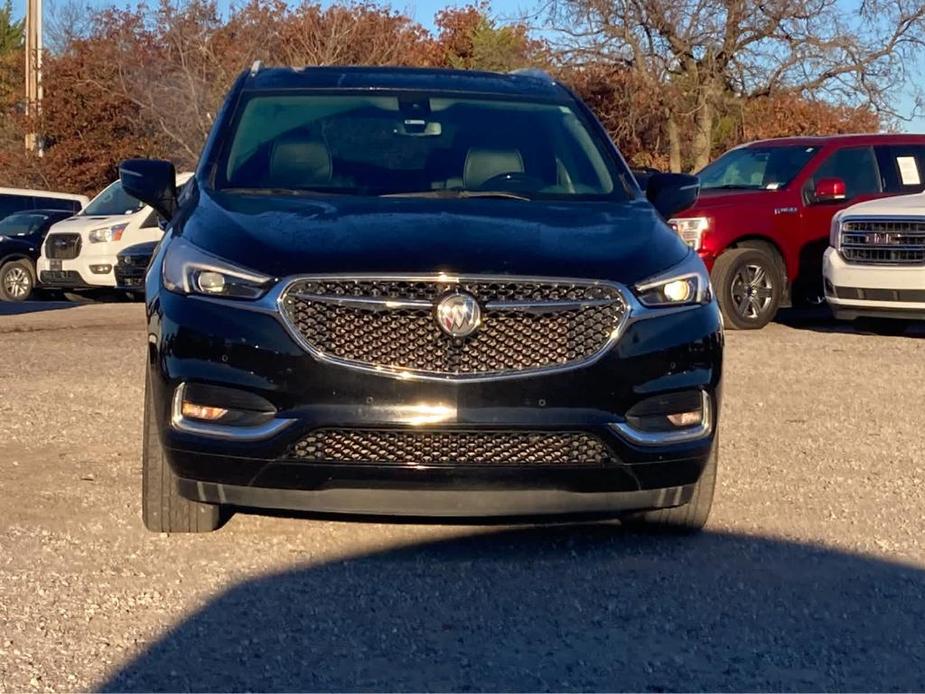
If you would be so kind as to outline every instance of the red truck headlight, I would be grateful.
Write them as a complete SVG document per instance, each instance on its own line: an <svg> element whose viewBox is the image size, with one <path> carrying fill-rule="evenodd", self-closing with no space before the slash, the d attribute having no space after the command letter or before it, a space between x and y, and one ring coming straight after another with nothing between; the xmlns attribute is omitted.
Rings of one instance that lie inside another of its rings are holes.
<svg viewBox="0 0 925 694"><path fill-rule="evenodd" d="M686 244L694 250L700 250L704 233L709 230L711 220L706 217L688 217L684 218L673 218L668 221L669 225L674 229Z"/></svg>

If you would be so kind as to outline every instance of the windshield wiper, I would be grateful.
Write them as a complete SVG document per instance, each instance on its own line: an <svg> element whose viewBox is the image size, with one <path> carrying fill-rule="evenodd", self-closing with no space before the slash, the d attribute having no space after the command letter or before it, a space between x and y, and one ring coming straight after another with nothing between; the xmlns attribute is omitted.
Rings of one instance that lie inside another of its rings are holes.
<svg viewBox="0 0 925 694"><path fill-rule="evenodd" d="M524 194L507 191L480 191L456 189L440 189L438 190L394 193L384 194L379 197L409 197L432 198L498 198L513 199L525 201L530 201L533 199Z"/></svg>
<svg viewBox="0 0 925 694"><path fill-rule="evenodd" d="M703 190L716 190L720 189L731 190L766 190L766 188L760 186L739 184L725 184L717 186L704 186Z"/></svg>

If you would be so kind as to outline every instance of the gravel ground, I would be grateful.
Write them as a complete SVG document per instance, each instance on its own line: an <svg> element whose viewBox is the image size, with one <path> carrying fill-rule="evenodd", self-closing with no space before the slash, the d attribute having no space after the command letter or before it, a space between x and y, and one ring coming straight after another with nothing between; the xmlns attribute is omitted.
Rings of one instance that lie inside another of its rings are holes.
<svg viewBox="0 0 925 694"><path fill-rule="evenodd" d="M925 381L924 334L899 338L857 334L823 319L794 319L757 333L729 333L719 490L708 531L694 539L633 536L611 525L516 528L384 524L240 515L209 536L163 536L144 532L140 520L140 447L144 339L142 306L125 304L80 306L48 304L39 312L0 316L0 690L329 690L925 690L925 490L922 388Z"/></svg>

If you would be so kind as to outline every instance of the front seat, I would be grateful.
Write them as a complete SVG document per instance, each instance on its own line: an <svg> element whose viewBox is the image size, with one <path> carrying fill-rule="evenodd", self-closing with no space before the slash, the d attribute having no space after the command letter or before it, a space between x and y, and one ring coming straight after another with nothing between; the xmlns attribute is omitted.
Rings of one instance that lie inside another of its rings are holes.
<svg viewBox="0 0 925 694"><path fill-rule="evenodd" d="M507 173L524 173L523 159L519 150L494 148L473 147L468 150L464 165L463 176L463 184L466 189L478 189L486 182L496 176Z"/></svg>
<svg viewBox="0 0 925 694"><path fill-rule="evenodd" d="M332 181L333 168L331 155L326 145L320 141L308 139L305 135L291 134L279 138L273 145L270 157L268 176L268 184L274 187L288 187L297 188L328 184Z"/></svg>

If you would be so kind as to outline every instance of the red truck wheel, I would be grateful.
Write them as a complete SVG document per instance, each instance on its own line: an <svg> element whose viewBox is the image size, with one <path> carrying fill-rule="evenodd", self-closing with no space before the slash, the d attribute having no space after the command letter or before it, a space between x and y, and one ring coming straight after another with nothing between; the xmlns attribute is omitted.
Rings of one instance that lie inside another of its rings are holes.
<svg viewBox="0 0 925 694"><path fill-rule="evenodd" d="M719 305L727 327L733 329L760 329L774 318L779 308L783 292L783 280L778 263L772 255L759 248L738 248L727 251L717 258L711 276Z"/></svg>

